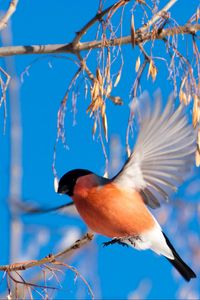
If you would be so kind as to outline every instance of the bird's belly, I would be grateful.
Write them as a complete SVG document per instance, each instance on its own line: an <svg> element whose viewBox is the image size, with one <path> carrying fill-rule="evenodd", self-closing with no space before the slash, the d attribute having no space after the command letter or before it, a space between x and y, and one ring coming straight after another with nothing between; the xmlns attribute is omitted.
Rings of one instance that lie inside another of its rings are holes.
<svg viewBox="0 0 200 300"><path fill-rule="evenodd" d="M87 197L81 197L81 195L74 196L74 201L78 211L80 215L88 226L91 229L96 232L109 237L121 237L130 235L137 236L141 234L141 232L148 230L153 226L155 222L151 214L147 209L139 193L133 192L132 193L117 191L115 189L108 187L100 189L95 189L88 193Z"/></svg>

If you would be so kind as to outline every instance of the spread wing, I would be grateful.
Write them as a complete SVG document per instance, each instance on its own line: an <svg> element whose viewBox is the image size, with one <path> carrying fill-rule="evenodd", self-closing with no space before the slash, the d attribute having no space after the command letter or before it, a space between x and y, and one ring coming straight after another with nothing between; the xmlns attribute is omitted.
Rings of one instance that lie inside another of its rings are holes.
<svg viewBox="0 0 200 300"><path fill-rule="evenodd" d="M167 200L171 191L176 191L178 185L182 183L184 176L190 168L194 159L194 154L196 146L195 141L196 135L192 126L188 122L183 110L184 106L182 103L175 111L173 105L173 99L171 98L161 113L161 101L158 97L153 104L147 103L141 112L140 129L134 150L129 158L123 168L113 180L114 182L122 187L135 189L140 191L146 204L153 208L160 207L160 200Z"/></svg>

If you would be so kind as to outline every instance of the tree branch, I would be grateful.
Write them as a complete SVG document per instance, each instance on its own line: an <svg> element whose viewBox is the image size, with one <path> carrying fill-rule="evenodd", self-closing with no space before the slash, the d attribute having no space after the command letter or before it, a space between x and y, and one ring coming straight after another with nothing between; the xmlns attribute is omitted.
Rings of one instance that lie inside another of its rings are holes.
<svg viewBox="0 0 200 300"><path fill-rule="evenodd" d="M16 10L17 6L19 0L12 0L10 3L8 10L6 12L2 18L1 17L0 24L0 30L4 29L6 26L8 21Z"/></svg>
<svg viewBox="0 0 200 300"><path fill-rule="evenodd" d="M140 29L140 32L143 32L150 28L151 26L163 16L163 14L167 12L178 0L171 0L166 4L167 5L155 14L153 15L152 19L149 20L147 24L143 24L145 25Z"/></svg>
<svg viewBox="0 0 200 300"><path fill-rule="evenodd" d="M131 36L124 36L124 37L113 39L107 40L106 42L101 40L99 41L93 41L81 43L74 47L72 43L64 44L60 44L38 45L16 46L0 47L0 56L2 57L15 55L28 54L45 54L66 53L77 54L77 52L93 49L104 47L110 47L120 45L131 44ZM172 36L180 34L189 34L193 35L200 31L200 24L187 24L183 26L176 26L172 28L164 29L160 32L154 35L153 40L161 40L169 36ZM152 41L152 32L145 33L141 34L141 32L136 31L135 36L135 45L148 41Z"/></svg>
<svg viewBox="0 0 200 300"><path fill-rule="evenodd" d="M82 37L87 31L89 28L93 26L96 22L101 20L103 17L105 15L111 11L113 10L117 10L120 7L126 5L129 0L121 0L117 2L110 6L106 9L101 12L97 13L89 22L88 21L78 33L77 31L77 34L73 41L72 40L73 45L77 45ZM174 0L176 1L178 0Z"/></svg>
<svg viewBox="0 0 200 300"><path fill-rule="evenodd" d="M80 249L81 248L87 244L93 239L94 235L93 233L88 233L81 238L81 239L76 241L73 245L66 249L62 251L55 254L50 254L47 256L41 259L37 260L26 261L26 262L15 263L8 265L1 265L0 267L0 271L14 271L25 270L29 269L33 267L40 266L48 263L52 263L56 261L56 259L60 258L67 255L70 256L76 249Z"/></svg>

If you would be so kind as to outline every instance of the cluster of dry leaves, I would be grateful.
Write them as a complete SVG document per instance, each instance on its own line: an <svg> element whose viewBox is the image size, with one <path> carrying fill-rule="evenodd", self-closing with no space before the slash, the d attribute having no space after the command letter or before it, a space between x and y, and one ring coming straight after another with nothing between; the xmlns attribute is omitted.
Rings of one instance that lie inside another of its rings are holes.
<svg viewBox="0 0 200 300"><path fill-rule="evenodd" d="M191 42L192 50L190 54L191 58L188 55L188 48L185 54L181 53L179 49L184 42L180 40L179 36L185 29L191 26L199 24L199 10L198 6L195 13L189 19L184 28L177 26L177 23L165 9L160 10L155 2L152 7L145 1L136 1L132 7L132 13L130 19L130 44L132 44L134 50L139 46L140 53L135 63L135 68L136 76L134 80L130 99L131 101L136 97L145 89L141 82L146 70L147 80L150 78L155 82L159 72L156 59L164 60L168 68L169 80L173 82L175 96L179 96L180 101L187 105L193 102L193 111L192 115L194 130L198 127L200 118L200 102L199 88L200 68L199 59L198 40L195 29L188 29L188 34L191 34ZM90 116L94 118L94 122L92 131L93 137L98 127L102 124L106 141L108 140L108 126L109 122L106 112L106 102L108 98L116 104L122 104L122 99L118 96L115 97L111 95L117 85L123 79L123 65L122 63L120 69L115 77L114 84L111 76L112 72L111 67L113 62L116 58L111 51L111 47L107 47L107 52L105 55L105 47L102 47L99 51L102 58L98 63L91 87L91 102L87 110ZM169 36L161 37L166 47L166 52L160 54L159 59L157 52L156 41L161 33L166 30L171 30ZM144 9L144 16L147 20L146 24L142 24L140 28L136 30L135 25L134 17L139 9ZM109 16L109 23L105 17L101 37L104 41L104 46L109 39L109 35L111 30L110 26L111 16ZM138 36L144 36L150 33L150 55L146 49L146 41L138 44ZM134 116L130 113L127 131L127 153L130 153L129 140L129 135L132 130L130 129ZM198 128L197 146L196 155L196 165L200 166L200 132ZM176 2L172 0L165 6L168 8ZM123 23L123 10L120 20L120 27ZM113 35L116 33L112 27ZM186 42L185 47L190 47ZM121 50L121 44L117 48ZM115 11L119 7L115 6ZM98 27L98 35L100 30ZM121 7L122 3L118 6ZM122 5L129 3L127 2Z"/></svg>
<svg viewBox="0 0 200 300"><path fill-rule="evenodd" d="M113 84L111 77L110 71L111 65L110 50L108 50L105 69L102 75L101 71L99 67L96 70L96 76L93 80L93 84L91 87L91 102L87 109L87 112L89 112L90 117L95 116L94 121L94 123L92 131L93 136L95 135L97 127L97 120L98 112L100 112L101 117L106 141L108 141L108 128L106 112L106 99L109 98L114 103L118 105L122 105L123 104L121 98L117 96L113 96L111 95L112 89L112 87L116 87L120 80L121 76L121 68L120 71L119 71Z"/></svg>

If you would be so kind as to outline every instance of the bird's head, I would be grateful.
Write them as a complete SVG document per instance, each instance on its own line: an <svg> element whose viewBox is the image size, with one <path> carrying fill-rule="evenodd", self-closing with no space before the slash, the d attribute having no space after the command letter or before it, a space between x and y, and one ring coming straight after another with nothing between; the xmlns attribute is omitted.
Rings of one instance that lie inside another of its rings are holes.
<svg viewBox="0 0 200 300"><path fill-rule="evenodd" d="M57 193L69 195L67 196L73 196L74 189L77 179L81 177L81 176L85 176L91 174L92 172L88 170L82 169L76 169L72 170L63 175L59 181L58 186Z"/></svg>

